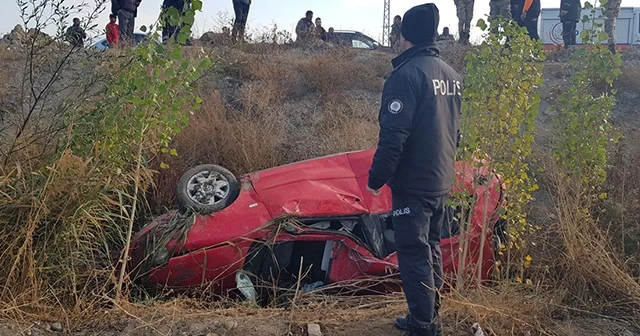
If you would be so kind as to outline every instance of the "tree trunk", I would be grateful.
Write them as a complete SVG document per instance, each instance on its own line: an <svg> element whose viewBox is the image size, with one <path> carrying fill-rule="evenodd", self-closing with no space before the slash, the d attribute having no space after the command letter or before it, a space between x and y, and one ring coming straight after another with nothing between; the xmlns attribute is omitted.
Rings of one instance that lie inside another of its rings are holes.
<svg viewBox="0 0 640 336"><path fill-rule="evenodd" d="M608 36L608 44L611 51L615 53L616 37L616 24L617 18L620 12L621 4L621 0L609 0L603 5L604 27L605 31Z"/></svg>

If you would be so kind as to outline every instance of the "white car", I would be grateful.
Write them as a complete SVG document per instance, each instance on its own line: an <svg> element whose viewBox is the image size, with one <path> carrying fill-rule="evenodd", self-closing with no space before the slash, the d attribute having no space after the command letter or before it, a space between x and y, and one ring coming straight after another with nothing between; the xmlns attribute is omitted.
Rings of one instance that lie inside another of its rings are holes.
<svg viewBox="0 0 640 336"><path fill-rule="evenodd" d="M95 49L103 51L109 48L108 42L107 41L105 36L104 38L96 42L92 44L91 44L89 48ZM135 45L141 44L140 43L145 40L148 40L149 38L146 33L136 32L134 33L134 37Z"/></svg>

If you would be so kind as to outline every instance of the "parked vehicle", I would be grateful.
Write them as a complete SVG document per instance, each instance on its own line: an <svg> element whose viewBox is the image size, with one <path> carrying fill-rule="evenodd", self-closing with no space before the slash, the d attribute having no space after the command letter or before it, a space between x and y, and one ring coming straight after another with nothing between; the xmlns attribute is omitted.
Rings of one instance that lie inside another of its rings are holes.
<svg viewBox="0 0 640 336"><path fill-rule="evenodd" d="M307 288L359 280L358 289L368 283L375 290L398 290L398 264L391 213L392 205L390 189L385 186L377 198L366 191L369 170L375 149L333 155L286 165L245 175L237 179L227 169L214 165L202 165L185 172L178 183L177 194L180 211L172 211L157 218L134 235L128 267L132 276L147 287L194 288L210 285L218 295L240 291L245 298L266 297L270 292L258 288L290 288L296 284L298 274L302 271L302 287ZM504 187L498 176L486 167L474 167L464 162L457 162L454 194L466 193L477 199L476 205L466 213L470 234L466 271L477 274L477 263L482 253L481 277L489 280L495 261L496 247L504 237L504 227L498 224L497 212L504 207ZM460 247L457 208L447 207L448 218L442 232L442 259L445 273L452 278L457 269ZM385 277L395 280L395 287L386 285L381 289L379 280Z"/></svg>
<svg viewBox="0 0 640 336"><path fill-rule="evenodd" d="M622 50L631 46L640 46L640 8L622 7L616 23L616 30L617 48ZM563 45L562 32L562 25L559 14L560 8L542 8L539 23L540 36L545 49L553 49ZM582 40L579 33L586 27L591 27L591 23L578 22L575 34L577 35L576 41L578 45L582 44ZM601 8L596 8L595 18L595 22L603 24L602 12ZM580 17L587 16L592 16L591 9L583 9Z"/></svg>
<svg viewBox="0 0 640 336"><path fill-rule="evenodd" d="M338 44L354 48L361 49L376 50L386 52L393 52L392 47L383 46L372 38L360 32L347 30L336 30L335 33L338 39Z"/></svg>
<svg viewBox="0 0 640 336"><path fill-rule="evenodd" d="M106 39L106 37L105 37L90 45L90 48L95 49L102 51L106 50L110 47ZM135 45L139 44L143 41L148 40L148 38L147 34L143 33L135 32L134 35L134 41Z"/></svg>

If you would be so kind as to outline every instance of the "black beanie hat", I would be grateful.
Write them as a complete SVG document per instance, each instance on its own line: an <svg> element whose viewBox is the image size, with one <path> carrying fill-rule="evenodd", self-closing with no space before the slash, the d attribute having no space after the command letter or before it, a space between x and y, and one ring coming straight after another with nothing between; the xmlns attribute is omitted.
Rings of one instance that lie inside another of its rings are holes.
<svg viewBox="0 0 640 336"><path fill-rule="evenodd" d="M436 41L438 35L439 15L439 11L436 5L432 3L429 3L413 7L406 12L402 20L401 31L403 38L415 45L428 43Z"/></svg>

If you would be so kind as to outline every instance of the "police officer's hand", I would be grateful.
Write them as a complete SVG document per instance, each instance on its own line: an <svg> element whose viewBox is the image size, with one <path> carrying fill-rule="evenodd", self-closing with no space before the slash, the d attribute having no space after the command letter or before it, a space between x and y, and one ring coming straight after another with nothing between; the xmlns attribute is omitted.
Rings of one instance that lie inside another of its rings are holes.
<svg viewBox="0 0 640 336"><path fill-rule="evenodd" d="M525 11L523 11L521 15L521 20L525 20L527 15L527 12Z"/></svg>
<svg viewBox="0 0 640 336"><path fill-rule="evenodd" d="M380 195L380 189L376 190L373 189L368 186L366 187L368 188L366 188L368 192L372 194L372 195L376 197Z"/></svg>
<svg viewBox="0 0 640 336"><path fill-rule="evenodd" d="M560 13L561 16L563 16L567 14L569 12L565 10L562 10Z"/></svg>

